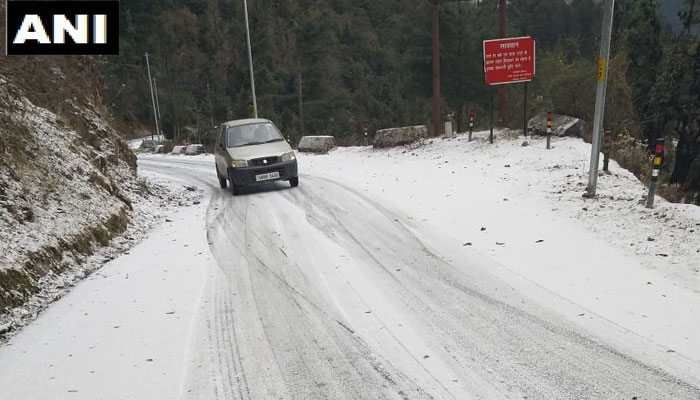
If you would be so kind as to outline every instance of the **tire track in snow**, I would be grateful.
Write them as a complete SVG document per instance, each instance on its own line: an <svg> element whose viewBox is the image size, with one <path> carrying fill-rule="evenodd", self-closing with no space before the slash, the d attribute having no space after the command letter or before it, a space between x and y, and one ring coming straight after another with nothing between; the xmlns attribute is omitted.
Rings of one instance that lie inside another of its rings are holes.
<svg viewBox="0 0 700 400"><path fill-rule="evenodd" d="M243 250L246 254L244 258L250 284L254 288L252 299L256 305L258 319L264 327L266 340L273 350L280 346L280 337L292 338L294 357L287 357L289 351L276 352L276 361L285 377L285 385L300 398L385 398L385 395L367 394L364 385L365 379L360 380L363 384L333 389L329 387L348 379L328 379L329 374L354 375L366 375L371 367L372 374L378 374L391 385L396 383L382 365L371 357L369 351L350 333L345 325L341 326L338 319L304 294L275 270L279 265L274 267L263 260L260 254L256 254L250 247L255 248L257 242L262 242L263 247L268 246L270 238L275 239L272 235L262 234L258 230L266 224L261 221L255 224L250 223L249 213L245 212L245 249L240 249L233 238L228 238L227 246L231 249ZM278 319L284 321L279 314L295 314L295 319L301 319L305 321L302 328L315 325L316 329L308 329L300 335L298 331L285 331L280 335L280 328L274 326L274 321ZM319 360L331 363L356 359L358 351L364 355L357 361L353 361L344 367L318 369ZM227 214L223 219L225 226L230 228L234 225L232 221L241 221L240 217ZM371 364L363 368L358 368L363 358L370 359ZM299 271L299 264L289 263L284 266ZM309 346L309 343L325 343L325 346ZM317 381L318 387L309 386L310 381ZM307 282L304 274L300 272L301 282ZM349 334L351 340L349 348L345 343ZM284 313L275 310L279 308L285 308ZM333 395L329 396L330 390L334 390ZM290 350L283 345L282 350ZM287 356L280 360L279 355ZM311 358L308 353L316 355ZM272 192L265 195L272 196Z"/></svg>
<svg viewBox="0 0 700 400"><path fill-rule="evenodd" d="M396 342L416 361L404 334L388 322L392 319L376 310L364 320L351 313L350 303L380 306L352 276L338 274L355 293L344 298L316 281L320 274L335 280L310 254L325 253L298 236L316 232L351 256L358 271L377 279L373 284L385 294L382 299L414 319L412 335L431 341L431 360L440 359L477 393L466 398L514 397L577 399L621 398L700 399L700 389L636 361L577 331L547 310L521 306L520 301L529 301L472 266L446 259L415 236L421 225L403 223L395 213L358 192L328 180L302 175L302 185L296 190L256 191L238 198L214 188L219 206L216 222L209 224L209 239L222 272L215 290L217 298L215 330L229 331L213 350L229 357L219 363L220 375L233 377L237 358L242 376L249 381L248 399L270 398L266 382L279 398L408 398L428 398L435 387L415 387L419 372L405 364L391 362L401 355L389 354L392 350L369 345L373 338L362 335L375 329L362 325L374 320L380 325L376 332L389 331L390 342ZM218 398L245 398L244 383L228 379ZM188 178L215 188L213 167L209 173L182 172ZM276 218L294 222L280 238L265 225ZM247 214L242 226L239 208L252 201L260 205L259 212ZM280 260L276 244L288 240L286 260ZM305 224L291 217L296 212L306 213ZM340 261L327 254L320 262L334 263ZM240 226L252 232L237 237ZM424 364L430 374L435 365ZM260 360L251 359L258 351ZM159 164L171 168L171 162Z"/></svg>
<svg viewBox="0 0 700 400"><path fill-rule="evenodd" d="M312 189L293 194L296 201L308 201L302 207L307 211L309 222L318 226L336 240L356 242L358 256L371 260L395 287L391 290L401 294L411 310L427 310L418 315L437 337L449 344L442 347L461 365L460 369L484 370L487 376L497 377L495 384L505 390L532 396L544 395L549 398L600 398L613 393L623 396L639 393L647 394L652 398L699 398L700 390L655 368L645 365L566 326L560 326L556 318L551 322L526 312L497 298L459 276L459 269L432 252L410 231L400 224L394 232L382 232L396 239L386 247L420 249L425 267L419 269L395 252L372 251L369 244L376 246L378 241L354 233L361 230L350 219L356 218L358 213L345 217L341 209L352 201L338 201L358 196L365 211L374 207L380 216L365 216L362 222L382 224L377 220L384 216L388 223L398 220L398 216L359 194L333 182L313 178ZM451 300L472 305L472 310L447 306ZM413 269L414 275L394 273L401 266L404 271ZM567 350L572 354L557 354L556 346ZM464 322L482 321L471 327ZM502 385L506 382L513 382L520 386ZM454 333L467 331L469 335ZM526 349L532 346L536 351Z"/></svg>

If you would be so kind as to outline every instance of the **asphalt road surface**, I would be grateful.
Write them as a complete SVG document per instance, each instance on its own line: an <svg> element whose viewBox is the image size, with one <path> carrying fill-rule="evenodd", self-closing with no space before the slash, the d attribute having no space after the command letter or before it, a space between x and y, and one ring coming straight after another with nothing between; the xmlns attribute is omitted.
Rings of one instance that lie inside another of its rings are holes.
<svg viewBox="0 0 700 400"><path fill-rule="evenodd" d="M302 169L299 188L290 188L287 182L271 183L236 196L218 187L212 163L190 158L162 158L139 159L139 167L176 181L203 187L211 198L207 214L207 236L218 270L207 284L199 338L193 350L184 387L185 398L216 399L636 399L700 399L700 388L656 368L637 361L494 277L487 262L480 262L442 244L427 224L339 182L327 180Z"/></svg>

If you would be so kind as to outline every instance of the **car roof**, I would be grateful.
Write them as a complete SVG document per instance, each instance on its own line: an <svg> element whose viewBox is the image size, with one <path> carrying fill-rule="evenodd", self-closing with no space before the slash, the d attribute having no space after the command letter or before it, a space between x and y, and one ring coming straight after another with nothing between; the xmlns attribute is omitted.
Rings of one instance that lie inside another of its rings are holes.
<svg viewBox="0 0 700 400"><path fill-rule="evenodd" d="M243 119L228 121L222 124L228 127L244 125L258 123L271 123L271 121L267 119L257 118L250 118L248 119Z"/></svg>

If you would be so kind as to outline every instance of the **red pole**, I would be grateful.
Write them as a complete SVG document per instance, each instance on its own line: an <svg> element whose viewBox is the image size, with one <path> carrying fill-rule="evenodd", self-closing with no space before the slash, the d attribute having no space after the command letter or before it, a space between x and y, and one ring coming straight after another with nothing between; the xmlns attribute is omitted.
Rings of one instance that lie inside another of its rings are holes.
<svg viewBox="0 0 700 400"><path fill-rule="evenodd" d="M552 112L548 110L547 114L546 129L546 148L549 149L551 148L551 142L552 124L553 126L552 119Z"/></svg>
<svg viewBox="0 0 700 400"><path fill-rule="evenodd" d="M433 0L432 21L432 33L433 81L433 132L434 136L439 136L442 131L441 127L440 106L440 74L439 51L439 0Z"/></svg>
<svg viewBox="0 0 700 400"><path fill-rule="evenodd" d="M611 142L612 136L611 131L605 131L603 138L603 147L602 145L604 157L603 164L603 171L609 174L609 164L610 152L612 143Z"/></svg>
<svg viewBox="0 0 700 400"><path fill-rule="evenodd" d="M507 35L507 21L506 0L499 0L499 34L501 38L505 38ZM499 99L499 117L501 124L506 124L506 117L507 101L505 89L505 85L499 85L498 89Z"/></svg>
<svg viewBox="0 0 700 400"><path fill-rule="evenodd" d="M473 140L472 139L472 136L474 125L475 114L473 109L470 109L469 114L469 141Z"/></svg>

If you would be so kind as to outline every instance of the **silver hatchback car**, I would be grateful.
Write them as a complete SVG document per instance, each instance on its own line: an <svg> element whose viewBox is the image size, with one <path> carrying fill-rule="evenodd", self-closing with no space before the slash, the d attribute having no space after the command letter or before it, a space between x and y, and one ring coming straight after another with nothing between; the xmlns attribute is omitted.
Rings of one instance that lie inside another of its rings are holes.
<svg viewBox="0 0 700 400"><path fill-rule="evenodd" d="M222 123L218 128L215 153L216 172L221 188L226 188L228 183L233 194L239 195L241 187L279 180L289 181L292 187L298 186L298 172L296 155L284 138L278 128L270 121L266 119L241 119Z"/></svg>

